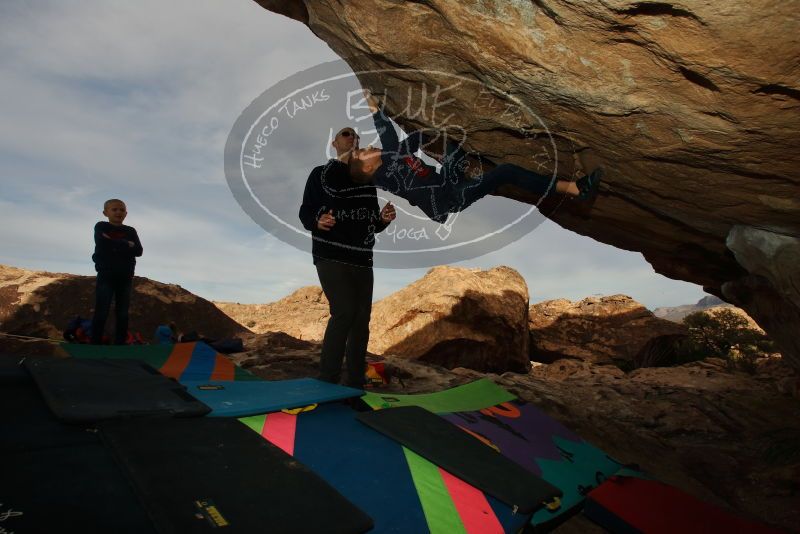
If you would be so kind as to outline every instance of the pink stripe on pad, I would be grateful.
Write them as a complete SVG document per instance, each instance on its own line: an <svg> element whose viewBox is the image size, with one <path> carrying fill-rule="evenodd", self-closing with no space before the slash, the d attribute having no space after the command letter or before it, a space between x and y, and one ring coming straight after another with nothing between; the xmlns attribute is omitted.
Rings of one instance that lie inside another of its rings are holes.
<svg viewBox="0 0 800 534"><path fill-rule="evenodd" d="M483 492L440 468L439 470L442 478L468 534L501 534L505 531Z"/></svg>
<svg viewBox="0 0 800 534"><path fill-rule="evenodd" d="M288 414L281 412L266 414L264 425L261 432L262 437L269 441L290 455L293 455L296 429L296 422L297 416Z"/></svg>

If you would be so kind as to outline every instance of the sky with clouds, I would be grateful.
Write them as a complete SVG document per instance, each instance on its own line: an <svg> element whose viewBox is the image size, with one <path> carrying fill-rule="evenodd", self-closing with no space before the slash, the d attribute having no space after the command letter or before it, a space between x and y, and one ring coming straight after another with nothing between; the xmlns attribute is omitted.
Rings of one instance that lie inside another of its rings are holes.
<svg viewBox="0 0 800 534"><path fill-rule="evenodd" d="M36 270L91 274L92 232L106 198L119 197L128 202L128 223L137 228L146 251L136 268L139 275L182 286L208 299L255 303L275 301L301 286L319 284L308 252L288 245L268 234L242 210L227 185L222 161L226 139L237 117L261 92L299 71L338 57L303 25L265 10L251 0L187 0L164 2L38 1L13 0L0 3L0 108L3 119L0 123L0 263ZM484 268L505 264L518 270L528 282L531 302L557 298L580 299L591 295L625 293L651 308L695 302L704 295L699 286L658 276L640 255L596 242L546 221L521 238L499 250L455 265ZM423 276L427 269L377 269L375 275L375 298L381 298ZM315 159L302 160L281 170L293 187L285 190L288 200L301 189ZM325 160L318 149L327 141L309 133L307 141L297 137L298 151ZM493 198L480 201L492 209L513 200Z"/></svg>

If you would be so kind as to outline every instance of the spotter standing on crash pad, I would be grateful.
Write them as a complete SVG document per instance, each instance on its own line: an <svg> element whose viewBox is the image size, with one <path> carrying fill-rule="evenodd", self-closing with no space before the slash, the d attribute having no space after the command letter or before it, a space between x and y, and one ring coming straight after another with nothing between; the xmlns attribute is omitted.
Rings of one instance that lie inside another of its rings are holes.
<svg viewBox="0 0 800 534"><path fill-rule="evenodd" d="M322 288L330 304L330 316L323 339L319 379L338 384L341 375L342 361L346 357L346 372L345 385L363 389L366 367L366 350L368 342L373 286L373 247L376 234L384 230L396 216L394 207L389 203L379 210L375 187L354 184L349 178L347 162L353 150L358 148L358 136L352 128L342 128L335 136L331 144L337 151L337 158L313 169L308 178L299 215L303 225L312 235L312 254Z"/></svg>

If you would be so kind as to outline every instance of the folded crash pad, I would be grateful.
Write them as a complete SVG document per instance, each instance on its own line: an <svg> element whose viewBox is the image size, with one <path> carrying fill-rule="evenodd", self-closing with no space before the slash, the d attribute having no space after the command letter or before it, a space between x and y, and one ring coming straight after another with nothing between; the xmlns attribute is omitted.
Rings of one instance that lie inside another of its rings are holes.
<svg viewBox="0 0 800 534"><path fill-rule="evenodd" d="M277 447L260 438L236 419L186 418L176 419L110 421L99 424L101 434L119 459L159 531L163 533L206 533L223 526L226 533L268 532L275 533L319 532L348 534L366 532L373 527L371 519L318 476Z"/></svg>
<svg viewBox="0 0 800 534"><path fill-rule="evenodd" d="M209 416L216 417L240 417L277 411L320 403L362 396L364 391L309 378L277 381L250 381L228 382L206 381L182 381L189 393L209 406L212 410Z"/></svg>
<svg viewBox="0 0 800 534"><path fill-rule="evenodd" d="M434 413L416 406L408 406L361 413L356 417L363 423L390 437L421 456L452 474L524 513L531 513L563 494L559 489L531 473L498 452Z"/></svg>
<svg viewBox="0 0 800 534"><path fill-rule="evenodd" d="M680 490L659 481L623 476L614 476L590 492L585 503L584 515L610 531L626 534L643 532L657 534L686 533L705 534L715 532L760 534L777 534L785 531L734 515L719 507L703 502Z"/></svg>
<svg viewBox="0 0 800 534"><path fill-rule="evenodd" d="M36 383L48 406L59 419L70 422L88 422L108 419L138 416L199 416L209 412L210 408L187 393L185 387L159 373L151 367L137 360L87 360L52 358L27 358L24 364Z"/></svg>
<svg viewBox="0 0 800 534"><path fill-rule="evenodd" d="M219 353L203 342L193 342L170 345L101 345L65 344L61 346L71 357L83 359L137 359L149 364L163 374L180 381L187 380L201 381L205 380L224 381L259 380L259 378L236 365L227 357Z"/></svg>
<svg viewBox="0 0 800 534"><path fill-rule="evenodd" d="M531 516L517 511L445 471L389 438L356 420L357 413L342 403L330 403L296 415L278 412L242 419L252 430L300 460L373 518L375 522L374 533L413 534L448 534L456 532L502 533L518 533L528 522Z"/></svg>

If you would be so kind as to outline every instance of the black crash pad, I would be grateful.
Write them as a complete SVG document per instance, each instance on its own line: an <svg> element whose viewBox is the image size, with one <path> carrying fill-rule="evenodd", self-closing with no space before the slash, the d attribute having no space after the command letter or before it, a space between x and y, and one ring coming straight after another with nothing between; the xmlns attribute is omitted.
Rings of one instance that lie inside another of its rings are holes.
<svg viewBox="0 0 800 534"><path fill-rule="evenodd" d="M15 362L10 366L0 365L0 375L14 380L0 379L0 517L0 532L34 533L75 532L104 534L110 532L137 534L155 533L151 522L124 474L110 452L103 445L96 430L76 425L67 425L57 419L46 405L39 391L27 372L16 363L22 358L10 357L4 363Z"/></svg>
<svg viewBox="0 0 800 534"><path fill-rule="evenodd" d="M67 446L42 448L11 453L4 451L1 457L3 462L0 489L0 517L6 517L0 524L0 532L33 533L42 534L59 532L145 534L157 532L122 470L108 450L101 443L96 433L89 441Z"/></svg>
<svg viewBox="0 0 800 534"><path fill-rule="evenodd" d="M4 457L9 453L20 451L29 451L96 442L98 438L88 429L78 425L68 425L58 420L48 408L35 384L31 381L28 383L0 384L0 457Z"/></svg>
<svg viewBox="0 0 800 534"><path fill-rule="evenodd" d="M239 533L266 532L277 533L319 532L344 534L365 532L373 528L372 520L318 476L296 460L235 419L213 418L186 418L182 419L135 419L99 423L100 433L125 468L159 532L184 534L212 532Z"/></svg>
<svg viewBox="0 0 800 534"><path fill-rule="evenodd" d="M169 416L176 417L199 416L209 413L210 408L190 395L183 386L140 361L123 359L92 359L26 358L24 365L35 381L46 403L59 419L72 423L91 422L109 419L149 416Z"/></svg>
<svg viewBox="0 0 800 534"><path fill-rule="evenodd" d="M356 416L361 422L389 437L464 481L524 513L532 513L562 493L559 489L535 475L446 420L423 408L415 406L407 406L360 413Z"/></svg>
<svg viewBox="0 0 800 534"><path fill-rule="evenodd" d="M22 365L24 358L18 355L4 354L0 354L0 386L7 384L29 383L31 378Z"/></svg>

